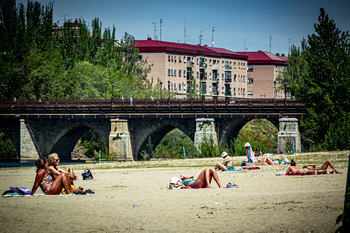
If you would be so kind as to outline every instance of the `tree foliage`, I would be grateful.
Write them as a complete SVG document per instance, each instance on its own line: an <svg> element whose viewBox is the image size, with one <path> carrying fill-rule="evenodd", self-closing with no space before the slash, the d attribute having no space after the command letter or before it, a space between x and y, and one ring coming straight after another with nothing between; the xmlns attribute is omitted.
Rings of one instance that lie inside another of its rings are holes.
<svg viewBox="0 0 350 233"><path fill-rule="evenodd" d="M349 33L339 30L333 20L328 17L323 8L321 8L318 23L314 25L315 33L309 35L307 41L302 41L302 48L297 48L293 45L288 61L288 68L283 74L283 78L280 77L280 84L284 78L288 80L288 87L287 91L294 93L299 100L307 104L309 114L302 120L301 125L305 130L305 135L311 143L316 144L318 147L330 150L339 149L348 149L350 144L350 135L347 133L350 129L350 89L348 88L350 84L350 66Z"/></svg>

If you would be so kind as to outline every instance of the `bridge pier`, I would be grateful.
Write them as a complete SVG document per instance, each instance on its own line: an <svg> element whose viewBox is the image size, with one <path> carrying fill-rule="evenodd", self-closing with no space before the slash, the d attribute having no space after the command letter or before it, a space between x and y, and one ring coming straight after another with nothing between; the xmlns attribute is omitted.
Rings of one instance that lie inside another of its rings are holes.
<svg viewBox="0 0 350 233"><path fill-rule="evenodd" d="M20 160L24 161L25 160L35 160L39 158L40 156L35 146L34 141L31 135L34 135L30 128L29 124L27 124L25 119L20 119Z"/></svg>
<svg viewBox="0 0 350 233"><path fill-rule="evenodd" d="M296 118L280 118L279 121L278 143L278 153L288 153L293 152L293 141L294 143L295 152L297 153L301 152L301 143L299 130L298 119Z"/></svg>
<svg viewBox="0 0 350 233"><path fill-rule="evenodd" d="M120 161L133 161L133 157L131 145L130 134L128 124L128 120L122 119L111 119L111 131L109 137L109 151L112 156L115 156L116 159Z"/></svg>
<svg viewBox="0 0 350 233"><path fill-rule="evenodd" d="M218 143L216 130L215 129L215 120L212 118L198 118L200 119L196 119L196 130L194 138L194 144L197 149L199 149L200 144L203 142L205 137L208 141L212 139L216 145Z"/></svg>

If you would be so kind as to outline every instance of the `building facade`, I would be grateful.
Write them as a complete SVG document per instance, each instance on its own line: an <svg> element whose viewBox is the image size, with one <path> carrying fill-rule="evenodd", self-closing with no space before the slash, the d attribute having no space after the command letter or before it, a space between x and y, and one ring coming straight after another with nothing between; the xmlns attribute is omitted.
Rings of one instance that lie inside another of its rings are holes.
<svg viewBox="0 0 350 233"><path fill-rule="evenodd" d="M247 72L248 62L247 64L248 55L240 54L224 49L197 45L193 45L151 40L147 40L136 40L135 42L140 52L139 59L147 59L148 64L153 64L151 71L148 75L148 79L154 79L154 86L159 80L161 87L175 92L178 98L185 97L190 87L192 77L196 82L196 89L202 92L206 98L221 97L232 97L247 98Z"/></svg>
<svg viewBox="0 0 350 233"><path fill-rule="evenodd" d="M275 55L271 53L262 51L258 51L256 52L238 52L239 54L248 56L247 79L247 91L248 97L253 98L290 98L290 93L286 93L286 96L284 91L274 91L277 84L277 77L279 73L281 73L284 68L286 68L286 63L288 59L283 53L281 56L278 53Z"/></svg>

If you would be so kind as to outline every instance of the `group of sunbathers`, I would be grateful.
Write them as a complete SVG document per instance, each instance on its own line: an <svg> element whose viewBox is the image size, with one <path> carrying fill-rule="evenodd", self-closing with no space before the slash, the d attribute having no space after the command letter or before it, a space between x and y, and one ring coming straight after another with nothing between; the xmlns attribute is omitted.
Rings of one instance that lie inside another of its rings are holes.
<svg viewBox="0 0 350 233"><path fill-rule="evenodd" d="M223 163L217 163L215 167L210 169L206 168L201 172L197 179L194 175L189 176L187 177L180 175L181 181L179 187L186 189L195 188L211 188L211 182L213 177L220 189L222 187L217 171L220 170L225 171L229 171L234 169L234 162L232 157L228 156L227 152L223 152L221 156L224 160ZM301 168L297 166L294 160L291 160L290 166L287 170L286 175L295 175L318 174L332 174L334 173L339 174L343 174L337 170L331 160L327 160L321 167L320 169L316 169L316 164L309 164L305 165ZM278 160L273 160L265 156L261 162L262 164L266 164L271 165L277 164L278 165L287 164L286 161L281 158L276 159ZM326 169L330 166L333 170L330 172Z"/></svg>
<svg viewBox="0 0 350 233"><path fill-rule="evenodd" d="M74 173L73 168L68 168L65 170L63 170L58 167L60 160L57 153L53 153L48 156L48 162L46 158L39 158L35 163L37 170L36 178L33 186L31 194L34 195L38 187L42 188L43 193L47 195L57 195L63 192L67 194L78 193L84 192L82 187L75 188L72 182L78 178Z"/></svg>

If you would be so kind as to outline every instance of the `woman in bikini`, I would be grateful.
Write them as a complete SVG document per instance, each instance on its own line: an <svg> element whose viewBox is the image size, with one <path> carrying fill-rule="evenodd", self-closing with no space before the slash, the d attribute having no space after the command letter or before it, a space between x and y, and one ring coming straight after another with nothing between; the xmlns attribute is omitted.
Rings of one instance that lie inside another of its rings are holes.
<svg viewBox="0 0 350 233"><path fill-rule="evenodd" d="M287 163L284 161L283 161L281 157L275 160L273 160L267 157L263 157L262 159L260 158L257 159L258 163L260 163L268 165L280 165L289 164Z"/></svg>
<svg viewBox="0 0 350 233"><path fill-rule="evenodd" d="M232 157L228 156L227 152L224 152L220 155L223 157L224 161L223 163L217 163L216 167L215 165L215 170L220 170L224 171L233 170L234 168L234 162Z"/></svg>
<svg viewBox="0 0 350 233"><path fill-rule="evenodd" d="M73 189L71 187L71 183L69 178L66 174L62 174L64 173L58 175L55 180L47 173L48 166L46 158L39 158L35 163L38 169L37 170L36 178L31 193L33 196L39 186L42 190L44 194L49 195L59 195L63 187L64 188L66 189L67 194L71 194L73 193Z"/></svg>
<svg viewBox="0 0 350 233"><path fill-rule="evenodd" d="M288 169L286 173L286 175L289 175L291 173L293 175L303 175L316 174L314 175L321 174L329 174L329 172L325 169L320 169L310 170L307 166L303 166L303 168L298 167L293 159L292 161L291 159L291 165Z"/></svg>
<svg viewBox="0 0 350 233"><path fill-rule="evenodd" d="M197 179L196 179L195 175L192 175L187 177L180 175L181 180L182 178L183 184L181 188L185 189L198 188L211 188L212 186L210 185L213 177L220 189L222 186L219 178L217 173L215 169L211 168L212 169L205 168L199 175Z"/></svg>
<svg viewBox="0 0 350 233"><path fill-rule="evenodd" d="M48 156L48 161L49 165L48 170L48 174L52 176L55 180L57 176L63 173L64 174L68 175L70 179L72 182L78 179L74 172L72 168L68 167L66 170L62 170L62 169L58 167L60 161L59 157L57 153L53 153Z"/></svg>

